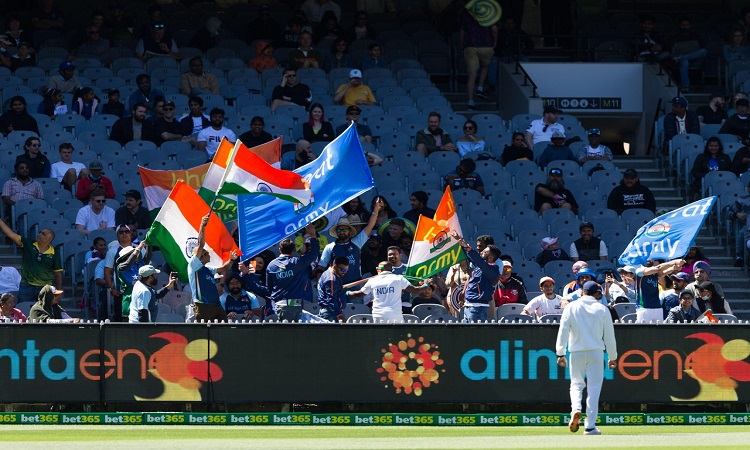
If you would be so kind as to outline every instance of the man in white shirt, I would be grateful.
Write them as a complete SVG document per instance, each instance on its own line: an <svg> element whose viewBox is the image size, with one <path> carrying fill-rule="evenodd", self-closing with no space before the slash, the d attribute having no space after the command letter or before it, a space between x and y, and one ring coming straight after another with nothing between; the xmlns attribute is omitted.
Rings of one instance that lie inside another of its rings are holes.
<svg viewBox="0 0 750 450"><path fill-rule="evenodd" d="M544 107L542 119L538 119L531 122L525 133L525 137L528 148L533 148L534 144L544 141L551 141L552 135L556 132L565 133L565 127L557 122L558 116L562 111L551 105L548 105Z"/></svg>
<svg viewBox="0 0 750 450"><path fill-rule="evenodd" d="M521 314L533 316L539 320L544 316L548 314L562 314L563 308L561 305L562 297L555 293L555 281L550 277L542 277L539 282L540 289L542 290L542 294L530 300L522 310Z"/></svg>
<svg viewBox="0 0 750 450"><path fill-rule="evenodd" d="M213 108L210 113L210 118L211 126L203 129L198 133L196 146L198 150L206 151L209 159L212 159L217 150L222 138L226 137L230 142L235 142L237 138L233 131L223 126L225 113L221 108Z"/></svg>
<svg viewBox="0 0 750 450"><path fill-rule="evenodd" d="M98 190L91 193L89 205L82 207L78 212L75 223L76 229L87 235L92 231L98 229L109 229L114 230L115 224L115 211L106 205L106 199L103 191Z"/></svg>
<svg viewBox="0 0 750 450"><path fill-rule="evenodd" d="M88 170L83 163L72 161L72 155L74 148L71 143L61 143L59 146L60 161L56 162L51 165L51 172L50 177L55 177L67 190L71 191L74 184L81 178L88 176Z"/></svg>
<svg viewBox="0 0 750 450"><path fill-rule="evenodd" d="M580 164L583 164L592 160L598 160L611 161L613 157L611 150L606 146L600 144L601 131L597 128L592 128L587 131L589 145L586 146L580 149L577 154L577 158Z"/></svg>
<svg viewBox="0 0 750 450"><path fill-rule="evenodd" d="M603 381L604 369L603 358L605 349L608 354L608 368L615 369L618 355L612 319L609 310L599 302L602 296L601 288L595 281L588 281L583 286L584 296L568 305L563 312L558 332L556 344L557 364L562 367L566 367L568 363L565 355L566 349L570 354L570 394L572 410L569 428L570 432L577 432L582 414L582 392L585 387L588 395L584 435L601 435L600 430L595 426L598 414L599 397Z"/></svg>
<svg viewBox="0 0 750 450"><path fill-rule="evenodd" d="M361 290L345 292L347 297L363 297L368 294L372 293L373 297L372 308L372 316L377 321L400 322L404 322L401 304L401 294L403 290L415 295L429 288L429 286L423 285L419 287L412 286L410 282L402 275L398 275L391 272L392 266L388 261L381 261L377 268L378 275L368 280Z"/></svg>

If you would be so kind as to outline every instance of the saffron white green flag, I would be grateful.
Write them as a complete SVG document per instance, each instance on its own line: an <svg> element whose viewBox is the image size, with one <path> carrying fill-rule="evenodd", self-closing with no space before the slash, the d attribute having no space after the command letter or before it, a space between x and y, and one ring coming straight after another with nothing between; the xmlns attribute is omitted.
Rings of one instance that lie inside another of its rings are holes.
<svg viewBox="0 0 750 450"><path fill-rule="evenodd" d="M406 275L418 278L428 278L465 259L466 256L458 242L452 235L457 232L459 236L463 236L456 212L456 207L452 195L450 187L447 187L432 219L420 214L406 270Z"/></svg>
<svg viewBox="0 0 750 450"><path fill-rule="evenodd" d="M203 181L209 168L209 164L204 164L199 166L187 169L173 170L153 170L139 165L138 169L142 183L147 208L150 212L152 217L156 216L160 209L167 199L173 187L178 181L182 181L188 184L197 192L203 184Z"/></svg>
<svg viewBox="0 0 750 450"><path fill-rule="evenodd" d="M187 282L187 265L198 242L198 234L202 218L209 212L209 207L191 187L182 181L178 181L175 185L158 214L146 236L146 243L160 247L165 258L172 270L178 273L180 281ZM217 215L213 212L205 231L205 248L209 251L211 259L207 266L212 267L220 267L230 256L233 249L240 252L233 238Z"/></svg>

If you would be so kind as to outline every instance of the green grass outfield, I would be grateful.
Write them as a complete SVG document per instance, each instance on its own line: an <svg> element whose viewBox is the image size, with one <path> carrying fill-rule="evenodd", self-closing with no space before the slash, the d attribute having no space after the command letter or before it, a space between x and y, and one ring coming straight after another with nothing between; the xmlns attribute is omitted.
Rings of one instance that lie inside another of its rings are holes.
<svg viewBox="0 0 750 450"><path fill-rule="evenodd" d="M107 448L170 449L203 448L302 449L306 450L351 449L355 450L472 449L517 448L529 449L570 448L597 448L620 449L645 448L669 448L685 450L700 448L750 448L750 426L651 425L647 426L601 426L602 436L583 436L582 429L574 435L564 427L433 427L389 426L367 427L331 426L211 426L194 426L66 425L0 425L0 448L59 448L95 449Z"/></svg>

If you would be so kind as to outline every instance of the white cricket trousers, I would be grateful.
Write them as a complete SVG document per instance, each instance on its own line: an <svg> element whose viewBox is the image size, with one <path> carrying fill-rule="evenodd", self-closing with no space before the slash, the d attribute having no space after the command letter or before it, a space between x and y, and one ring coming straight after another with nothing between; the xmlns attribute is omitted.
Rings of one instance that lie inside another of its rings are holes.
<svg viewBox="0 0 750 450"><path fill-rule="evenodd" d="M589 350L589 351L570 352L570 360L569 369L571 380L570 389L570 393L572 412L578 411L582 411L582 400L583 388L587 389L586 413L585 422L585 429L592 429L596 427L596 422L598 414L598 407L600 392L603 384L604 366L604 354L603 350Z"/></svg>

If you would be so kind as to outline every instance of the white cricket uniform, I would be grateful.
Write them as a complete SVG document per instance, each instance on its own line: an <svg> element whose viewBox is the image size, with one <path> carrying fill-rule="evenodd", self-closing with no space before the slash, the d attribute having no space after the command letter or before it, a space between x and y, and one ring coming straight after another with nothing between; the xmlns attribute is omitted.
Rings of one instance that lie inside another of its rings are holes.
<svg viewBox="0 0 750 450"><path fill-rule="evenodd" d="M559 303L564 299L560 296L556 294L552 299L548 299L544 294L535 297L529 301L527 305L523 309L523 311L539 318L548 314L561 314L563 310Z"/></svg>
<svg viewBox="0 0 750 450"><path fill-rule="evenodd" d="M604 349L608 354L608 359L614 361L618 357L613 325L610 311L592 296L584 295L578 301L572 302L564 308L556 342L556 352L558 356L565 355L566 346L570 354L569 367L571 383L570 393L572 412L581 411L583 389L587 388L585 430L594 429L596 425L599 397L603 381L604 367Z"/></svg>
<svg viewBox="0 0 750 450"><path fill-rule="evenodd" d="M405 277L386 271L367 281L361 290L366 294L372 294L373 298L372 315L375 320L395 321L404 322L402 311L401 292L411 284Z"/></svg>

